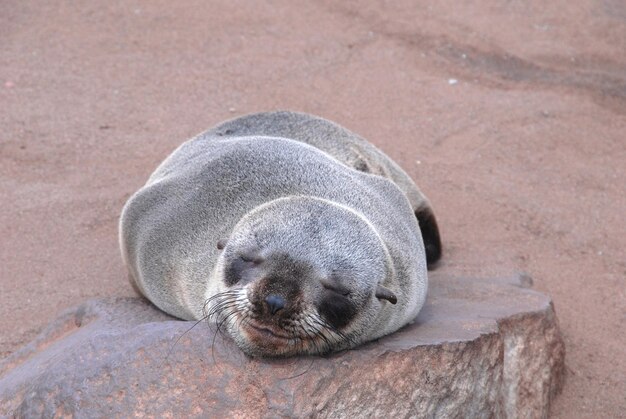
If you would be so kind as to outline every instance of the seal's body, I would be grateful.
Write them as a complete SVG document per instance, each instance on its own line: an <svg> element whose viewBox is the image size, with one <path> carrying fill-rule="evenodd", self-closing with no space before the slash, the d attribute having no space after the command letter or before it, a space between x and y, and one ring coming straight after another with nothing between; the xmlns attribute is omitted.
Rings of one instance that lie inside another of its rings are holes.
<svg viewBox="0 0 626 419"><path fill-rule="evenodd" d="M247 354L259 356L283 356L304 353L322 353L348 348L392 332L413 320L424 303L427 287L426 263L436 261L442 252L437 227L430 205L408 176L384 154L351 132L331 122L310 115L288 112L275 112L245 116L220 125L184 143L157 168L144 187L130 198L121 214L120 239L123 257L135 287L162 310L182 319L213 317Z"/></svg>

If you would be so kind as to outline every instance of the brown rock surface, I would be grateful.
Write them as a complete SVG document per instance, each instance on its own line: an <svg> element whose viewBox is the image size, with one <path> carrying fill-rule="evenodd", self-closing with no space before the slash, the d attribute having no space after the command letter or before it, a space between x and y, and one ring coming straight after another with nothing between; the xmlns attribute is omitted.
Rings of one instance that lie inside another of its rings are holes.
<svg viewBox="0 0 626 419"><path fill-rule="evenodd" d="M357 349L324 357L308 357L283 360L259 360L246 357L233 343L202 324L192 329L194 322L175 321L142 300L126 298L93 300L65 313L30 344L0 363L0 416L13 414L23 417L51 417L58 414L85 417L169 416L278 417L409 417L546 417L551 400L561 387L564 370L564 348L550 299L541 293L521 288L519 282L499 280L480 281L435 276L428 302L415 323L395 334Z"/></svg>
<svg viewBox="0 0 626 419"><path fill-rule="evenodd" d="M140 2L4 0L0 18L0 354L3 358L27 343L60 312L94 297L132 296L117 249L116 224L123 202L182 140L223 120L243 113L281 108L315 113L344 125L374 142L407 170L435 205L446 251L438 272L455 276L492 277L523 269L535 278L535 288L554 297L568 353L566 383L551 412L554 418L624 417L626 402L626 216L626 5L621 0L427 1L285 1Z"/></svg>

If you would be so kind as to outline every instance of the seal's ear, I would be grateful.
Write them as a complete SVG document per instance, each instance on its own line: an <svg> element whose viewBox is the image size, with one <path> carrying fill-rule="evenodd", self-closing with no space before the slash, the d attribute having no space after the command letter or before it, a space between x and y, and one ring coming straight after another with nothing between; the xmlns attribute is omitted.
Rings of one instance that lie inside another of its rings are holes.
<svg viewBox="0 0 626 419"><path fill-rule="evenodd" d="M227 243L227 239L219 239L217 243L217 249L221 250L225 247Z"/></svg>
<svg viewBox="0 0 626 419"><path fill-rule="evenodd" d="M397 302L397 298L395 294L390 290L381 285L378 285L376 291L375 296L379 299L383 299L388 301L392 304L396 304Z"/></svg>

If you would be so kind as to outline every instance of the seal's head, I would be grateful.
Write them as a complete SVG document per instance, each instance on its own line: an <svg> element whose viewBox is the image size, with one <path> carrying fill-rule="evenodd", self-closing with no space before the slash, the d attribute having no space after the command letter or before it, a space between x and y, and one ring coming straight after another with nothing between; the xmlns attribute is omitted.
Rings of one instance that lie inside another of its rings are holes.
<svg viewBox="0 0 626 419"><path fill-rule="evenodd" d="M238 345L243 351L253 356L288 356L298 354L320 354L352 347L366 340L370 334L367 329L377 325L382 304L396 304L396 295L382 285L392 274L391 264L385 247L375 230L363 217L347 207L322 199L307 197L288 197L269 202L248 213L236 226L227 241L220 241L217 246L223 250L217 265L216 273L219 278L219 289L210 290L207 296L207 313Z"/></svg>

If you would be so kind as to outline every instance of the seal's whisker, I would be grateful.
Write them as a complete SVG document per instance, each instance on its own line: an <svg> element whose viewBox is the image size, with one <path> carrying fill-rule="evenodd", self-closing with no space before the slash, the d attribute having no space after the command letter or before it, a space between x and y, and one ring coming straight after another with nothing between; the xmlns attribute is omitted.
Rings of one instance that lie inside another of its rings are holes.
<svg viewBox="0 0 626 419"><path fill-rule="evenodd" d="M207 317L210 318L214 317L224 311L232 308L236 308L240 306L240 305L235 302L225 302L221 304L214 306L212 310L208 313Z"/></svg>
<svg viewBox="0 0 626 419"><path fill-rule="evenodd" d="M300 325L300 330L301 330L307 335L308 339L308 343L313 346L316 350L320 350L318 348L318 344L315 338L316 335L314 331L313 334L310 333L307 327L303 327L303 325L306 325L310 327L306 322L299 319L298 322ZM304 341L302 341L302 348L300 349L304 349Z"/></svg>
<svg viewBox="0 0 626 419"><path fill-rule="evenodd" d="M174 348L178 343L182 337L183 337L200 323L206 320L206 316L198 320L190 327L177 337L177 338L171 346L168 351L167 355L165 356L165 360L167 360L173 351Z"/></svg>
<svg viewBox="0 0 626 419"><path fill-rule="evenodd" d="M234 289L232 290L228 290L224 292L216 294L207 300L204 311L207 312L206 318L210 319L214 319L218 332L220 328L218 323L223 319L227 318L241 308L241 303L240 299L241 289Z"/></svg>
<svg viewBox="0 0 626 419"><path fill-rule="evenodd" d="M224 334L222 330L222 327L227 321L230 318L234 315L238 314L236 310L233 310L226 315L221 322L217 323L216 321L216 329L214 334L213 337L211 345L211 355L214 362L215 364L214 347L216 340L217 335L219 334L223 336Z"/></svg>
<svg viewBox="0 0 626 419"><path fill-rule="evenodd" d="M320 328L319 334L324 340L330 350L335 346L334 343L339 342L347 342L351 344L354 342L353 339L349 338L346 334L329 325L324 321L316 316L312 316L310 319ZM330 339L326 336L326 332L330 333L334 338Z"/></svg>
<svg viewBox="0 0 626 419"><path fill-rule="evenodd" d="M324 329L322 328L317 328L308 321L310 320L314 320L314 318L312 317L308 317L304 319L304 323L306 324L313 329L314 329L314 333L316 337L320 338L324 344L325 350L318 350L318 352L325 352L327 348L331 347L331 343L327 336L324 333ZM313 342L315 342L315 346L317 346L317 341L318 343L319 339L313 339Z"/></svg>

